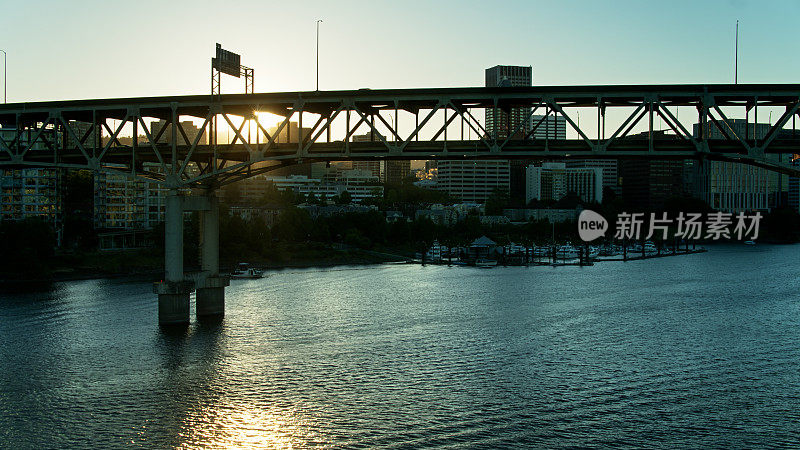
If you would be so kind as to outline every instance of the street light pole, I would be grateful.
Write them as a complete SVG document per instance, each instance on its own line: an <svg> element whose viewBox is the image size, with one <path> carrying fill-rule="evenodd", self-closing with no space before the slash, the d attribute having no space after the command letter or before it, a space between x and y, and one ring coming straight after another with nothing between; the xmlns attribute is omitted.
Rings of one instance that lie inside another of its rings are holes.
<svg viewBox="0 0 800 450"><path fill-rule="evenodd" d="M4 103L7 103L7 56L6 51L2 50L0 50L0 52L2 52L4 56L4 73L3 77L4 81Z"/></svg>
<svg viewBox="0 0 800 450"><path fill-rule="evenodd" d="M316 22L316 90L319 91L319 24L324 21L318 19Z"/></svg>
<svg viewBox="0 0 800 450"><path fill-rule="evenodd" d="M738 84L738 34L739 22L737 19L736 24L735 45L735 84Z"/></svg>

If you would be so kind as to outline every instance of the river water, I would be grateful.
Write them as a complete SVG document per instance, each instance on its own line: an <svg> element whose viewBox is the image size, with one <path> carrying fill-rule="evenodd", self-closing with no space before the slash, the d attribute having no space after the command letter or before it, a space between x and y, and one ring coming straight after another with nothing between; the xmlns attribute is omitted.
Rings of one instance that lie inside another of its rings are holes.
<svg viewBox="0 0 800 450"><path fill-rule="evenodd" d="M479 447L628 446L756 447L800 445L800 246L716 246L708 253L629 262L608 262L589 267L476 268L404 265L278 271L261 280L234 280L227 290L227 314L221 323L192 323L186 330L165 332L157 327L157 302L149 283L97 280L61 283L46 293L0 295L0 448L148 446L153 447L388 447L475 446Z"/></svg>

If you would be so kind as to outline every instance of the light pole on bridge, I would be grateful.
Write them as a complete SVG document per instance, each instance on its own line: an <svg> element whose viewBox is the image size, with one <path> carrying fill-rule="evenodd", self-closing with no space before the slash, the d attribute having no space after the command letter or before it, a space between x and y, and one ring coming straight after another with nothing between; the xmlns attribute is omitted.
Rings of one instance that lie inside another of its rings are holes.
<svg viewBox="0 0 800 450"><path fill-rule="evenodd" d="M736 23L735 44L735 83L733 84L738 84L738 38L739 20L737 20Z"/></svg>
<svg viewBox="0 0 800 450"><path fill-rule="evenodd" d="M7 55L5 50L0 50L0 52L2 52L4 56L3 61L4 59L4 73L3 77L4 83L4 103L7 103Z"/></svg>
<svg viewBox="0 0 800 450"><path fill-rule="evenodd" d="M324 21L320 19L316 21L316 91L319 91L319 24Z"/></svg>

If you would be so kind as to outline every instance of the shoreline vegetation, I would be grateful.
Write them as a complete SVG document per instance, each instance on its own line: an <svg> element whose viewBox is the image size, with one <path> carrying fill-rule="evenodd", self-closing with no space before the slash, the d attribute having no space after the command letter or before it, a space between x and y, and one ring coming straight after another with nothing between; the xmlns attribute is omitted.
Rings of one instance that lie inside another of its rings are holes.
<svg viewBox="0 0 800 450"><path fill-rule="evenodd" d="M49 260L49 264L42 264L36 272L30 271L23 273L0 273L0 287L34 286L38 283L44 284L55 282L95 279L113 279L118 278L151 281L163 280L163 253L155 249L143 249L55 255ZM341 249L330 248L326 250L310 250L301 252L288 258L253 258L246 260L255 266L271 270L298 268L329 267L351 265L367 265L389 263L408 262L412 259L408 256L353 248ZM221 264L220 271L227 274L239 261L231 260ZM199 267L189 264L186 268L187 273L199 271Z"/></svg>

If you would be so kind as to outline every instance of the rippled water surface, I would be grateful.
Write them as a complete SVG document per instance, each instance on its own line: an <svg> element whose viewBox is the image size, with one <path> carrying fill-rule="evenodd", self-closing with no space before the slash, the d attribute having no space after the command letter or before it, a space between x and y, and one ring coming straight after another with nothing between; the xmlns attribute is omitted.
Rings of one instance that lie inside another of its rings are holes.
<svg viewBox="0 0 800 450"><path fill-rule="evenodd" d="M401 447L456 446L701 446L748 447L800 445L800 282L798 278L799 246L714 247L710 253L642 261L603 263L592 267L468 268L410 265L282 271L261 280L234 280L227 292L227 315L220 323L193 323L185 332L165 332L157 327L157 302L149 283L113 281L84 281L59 284L51 293L0 295L0 447L129 446L227 447L232 446L298 447L321 446Z"/></svg>

